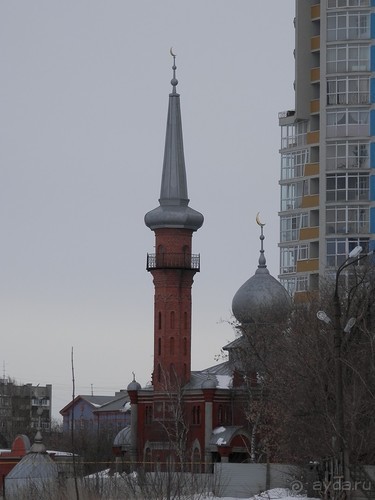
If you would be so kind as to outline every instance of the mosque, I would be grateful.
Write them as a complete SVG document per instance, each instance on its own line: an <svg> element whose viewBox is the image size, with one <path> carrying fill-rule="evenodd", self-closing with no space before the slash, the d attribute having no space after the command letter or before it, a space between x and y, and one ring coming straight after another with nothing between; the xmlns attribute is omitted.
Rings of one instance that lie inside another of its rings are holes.
<svg viewBox="0 0 375 500"><path fill-rule="evenodd" d="M164 157L159 205L145 215L145 223L155 234L155 254L147 254L147 269L153 277L154 290L154 362L151 385L143 388L134 378L127 388L131 403L131 424L120 431L114 440L114 451L119 462L144 465L145 470L165 469L168 464L198 472L210 471L214 462L247 462L252 458L252 437L244 410L248 393L244 378L236 353L241 337L222 348L228 353L228 360L200 371L191 371L191 290L195 273L200 271L200 256L192 252L192 236L203 224L203 215L189 206L183 143L180 104L180 96L177 92L177 86L175 57L173 53L173 68L172 88L169 99ZM286 311L290 303L289 295L283 287L268 271L263 246L263 224L258 220L261 230L261 245L258 269L239 289L233 298L232 309L235 317L240 324L252 324L265 309ZM257 378L255 370L251 378L251 386L256 394Z"/></svg>

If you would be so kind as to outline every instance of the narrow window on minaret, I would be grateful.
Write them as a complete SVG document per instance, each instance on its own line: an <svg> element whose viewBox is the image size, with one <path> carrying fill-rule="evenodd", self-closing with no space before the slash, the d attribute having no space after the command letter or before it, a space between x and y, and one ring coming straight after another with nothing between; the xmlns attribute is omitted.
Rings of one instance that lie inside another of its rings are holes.
<svg viewBox="0 0 375 500"><path fill-rule="evenodd" d="M159 245L157 250L156 261L157 267L162 267L164 264L164 250L165 252L163 245Z"/></svg>
<svg viewBox="0 0 375 500"><path fill-rule="evenodd" d="M174 339L175 341L174 337L171 337L170 340L170 355L174 355Z"/></svg>
<svg viewBox="0 0 375 500"><path fill-rule="evenodd" d="M183 342L183 352L186 357L187 354L187 339L188 338L184 337Z"/></svg>
<svg viewBox="0 0 375 500"><path fill-rule="evenodd" d="M187 312L184 312L184 329L187 329Z"/></svg>
<svg viewBox="0 0 375 500"><path fill-rule="evenodd" d="M159 336L158 341L158 354L160 357L161 353L161 339Z"/></svg>
<svg viewBox="0 0 375 500"><path fill-rule="evenodd" d="M161 312L159 312L158 315L158 329L160 330L162 327L162 319Z"/></svg>
<svg viewBox="0 0 375 500"><path fill-rule="evenodd" d="M184 263L185 267L189 269L191 266L190 258L189 253L189 248L186 244L183 248L184 259Z"/></svg>
<svg viewBox="0 0 375 500"><path fill-rule="evenodd" d="M171 311L170 316L170 328L173 329L175 328L175 312L173 311Z"/></svg>

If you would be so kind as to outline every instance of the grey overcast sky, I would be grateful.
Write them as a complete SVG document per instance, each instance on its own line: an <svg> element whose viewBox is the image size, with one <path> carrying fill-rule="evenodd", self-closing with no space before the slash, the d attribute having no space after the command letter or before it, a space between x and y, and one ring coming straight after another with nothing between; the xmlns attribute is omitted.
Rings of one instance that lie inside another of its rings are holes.
<svg viewBox="0 0 375 500"><path fill-rule="evenodd" d="M127 386L134 370L141 385L150 381L153 351L153 283L145 268L146 253L154 250L154 235L143 223L144 214L158 205L172 62L169 50L172 45L177 57L190 206L205 215L204 225L193 237L193 252L201 254L201 272L196 275L193 291L192 369L201 369L215 364L214 357L235 334L225 321L231 318L231 303L234 293L256 270L259 251L259 229L254 220L258 210L265 225L267 265L274 276L278 274L279 144L278 112L294 108L293 82L294 78L294 0L1 0L0 5L0 222L1 226L0 313L2 372L22 383L53 384L54 415L72 399L70 351L75 348L76 394L89 394L93 383L94 393L108 395Z"/></svg>

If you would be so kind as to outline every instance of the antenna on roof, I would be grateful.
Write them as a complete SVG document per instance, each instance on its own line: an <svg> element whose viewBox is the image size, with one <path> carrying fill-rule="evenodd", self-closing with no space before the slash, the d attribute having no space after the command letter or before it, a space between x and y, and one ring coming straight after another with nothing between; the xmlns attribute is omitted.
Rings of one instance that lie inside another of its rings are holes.
<svg viewBox="0 0 375 500"><path fill-rule="evenodd" d="M94 394L93 389L93 385L91 382L91 396L95 395Z"/></svg>

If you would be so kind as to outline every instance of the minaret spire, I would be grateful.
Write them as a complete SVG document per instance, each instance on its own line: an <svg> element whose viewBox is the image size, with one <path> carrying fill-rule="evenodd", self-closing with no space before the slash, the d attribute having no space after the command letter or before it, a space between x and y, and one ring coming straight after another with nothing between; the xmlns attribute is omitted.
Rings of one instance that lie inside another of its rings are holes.
<svg viewBox="0 0 375 500"><path fill-rule="evenodd" d="M176 57L171 48L170 52L173 58L173 64L172 68L173 72L171 83L172 87L172 91L169 95L169 101L166 132L163 167L159 202L160 206L145 215L145 223L152 230L163 227L177 227L189 229L196 231L203 223L203 215L187 206L189 203L186 172L184 154L182 125L180 103L180 94L178 94L176 89L178 82L176 75Z"/></svg>

